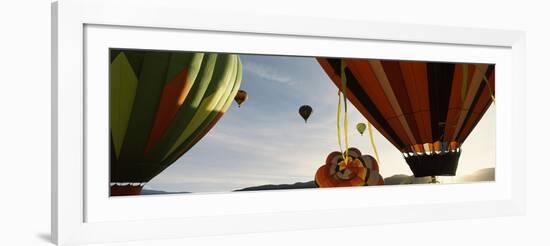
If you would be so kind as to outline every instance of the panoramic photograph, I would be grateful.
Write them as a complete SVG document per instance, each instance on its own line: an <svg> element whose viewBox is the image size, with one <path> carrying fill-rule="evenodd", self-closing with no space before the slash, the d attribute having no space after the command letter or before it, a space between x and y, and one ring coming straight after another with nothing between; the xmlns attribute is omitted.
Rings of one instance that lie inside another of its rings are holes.
<svg viewBox="0 0 550 246"><path fill-rule="evenodd" d="M495 181L496 125L495 64L427 61L384 60L367 58L311 57L152 50L122 49L112 48L109 56L110 196L233 192L420 184L432 185Z"/></svg>

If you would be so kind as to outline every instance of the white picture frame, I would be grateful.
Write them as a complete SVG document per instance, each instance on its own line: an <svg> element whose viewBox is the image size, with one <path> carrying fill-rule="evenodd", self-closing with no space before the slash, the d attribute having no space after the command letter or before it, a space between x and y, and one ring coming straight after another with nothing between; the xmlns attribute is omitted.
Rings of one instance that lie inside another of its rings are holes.
<svg viewBox="0 0 550 246"><path fill-rule="evenodd" d="M177 0L157 1L62 0L52 3L52 239L59 244L73 244L185 237L190 236L352 226L418 221L472 218L523 214L525 209L525 120L522 116L525 108L524 55L525 33L517 31L352 21L338 19L256 15L252 13L233 14L194 9L183 14L185 3ZM396 186L360 188L187 195L167 195L108 198L108 162L99 132L106 127L107 113L101 113L108 101L105 91L108 47L206 51L265 54L450 61L495 63L499 101L497 108L497 165L495 182L465 184ZM356 216L353 221L339 219L343 210ZM100 83L87 83L87 81L104 81Z"/></svg>

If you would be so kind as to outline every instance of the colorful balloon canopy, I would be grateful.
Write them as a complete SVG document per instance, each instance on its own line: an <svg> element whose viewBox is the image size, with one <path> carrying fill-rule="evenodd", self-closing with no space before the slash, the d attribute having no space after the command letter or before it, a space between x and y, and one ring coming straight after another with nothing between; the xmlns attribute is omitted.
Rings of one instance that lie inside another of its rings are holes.
<svg viewBox="0 0 550 246"><path fill-rule="evenodd" d="M357 131L362 135L363 135L364 131L365 131L367 126L366 125L365 123L358 123L356 126Z"/></svg>
<svg viewBox="0 0 550 246"><path fill-rule="evenodd" d="M242 90L239 90L235 96L235 98L234 98L238 105L239 108L243 102L244 103L248 98L248 95L246 91Z"/></svg>
<svg viewBox="0 0 550 246"><path fill-rule="evenodd" d="M348 98L367 120L397 148L401 151L416 177L426 176L455 175L461 145L471 132L492 103L495 81L495 65L430 62L351 59L344 59ZM340 76L342 59L318 58L318 61L331 80L340 88L342 83Z"/></svg>
<svg viewBox="0 0 550 246"><path fill-rule="evenodd" d="M358 149L354 148L348 148L348 154L350 159L347 165L343 165L343 160L342 153L337 151L330 153L327 157L325 164L318 169L315 176L315 183L317 187L341 187L362 186L383 185L384 181L382 177L379 173L379 167L375 159L368 155L362 155Z"/></svg>
<svg viewBox="0 0 550 246"><path fill-rule="evenodd" d="M110 77L110 121L111 143L111 167L110 174L112 183L142 183L147 182L166 168L187 151L213 127L229 107L240 86L242 71L239 55L133 50L111 50Z"/></svg>
<svg viewBox="0 0 550 246"><path fill-rule="evenodd" d="M369 176L367 180L366 181L366 185L370 186L379 185L383 185L385 184L384 179L379 172L379 166L375 158L369 155L362 155L362 159L366 166L369 171Z"/></svg>
<svg viewBox="0 0 550 246"><path fill-rule="evenodd" d="M305 121L307 124L307 120L310 116L313 111L312 107L308 105L304 105L299 108L299 113L301 116Z"/></svg>

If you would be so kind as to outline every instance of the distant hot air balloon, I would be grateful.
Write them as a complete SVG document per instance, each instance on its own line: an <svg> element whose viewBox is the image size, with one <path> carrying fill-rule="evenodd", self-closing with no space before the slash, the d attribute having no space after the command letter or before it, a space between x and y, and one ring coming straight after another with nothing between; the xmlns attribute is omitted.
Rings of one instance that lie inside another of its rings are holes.
<svg viewBox="0 0 550 246"><path fill-rule="evenodd" d="M110 169L111 195L122 195L139 194L142 186L170 165L187 151L211 129L229 107L240 86L242 71L239 55L224 54L129 50L111 50L110 77L110 117L111 151Z"/></svg>
<svg viewBox="0 0 550 246"><path fill-rule="evenodd" d="M402 152L405 159L416 177L433 176L455 176L461 150L460 146L472 131L492 102L495 79L494 65L482 64L468 64L433 62L399 61L355 59L344 59L347 87L347 94L350 101L373 126L398 149ZM341 74L342 59L318 58L318 62L337 87L341 87Z"/></svg>
<svg viewBox="0 0 550 246"><path fill-rule="evenodd" d="M307 124L307 120L310 116L313 111L312 107L308 105L304 105L299 108L299 113L301 116L305 121Z"/></svg>
<svg viewBox="0 0 550 246"><path fill-rule="evenodd" d="M366 125L365 123L358 123L356 126L356 128L361 135L363 135L364 131L365 131L367 126Z"/></svg>
<svg viewBox="0 0 550 246"><path fill-rule="evenodd" d="M244 103L248 98L247 92L243 90L238 90L238 91L234 98L238 105L239 108L243 102Z"/></svg>
<svg viewBox="0 0 550 246"><path fill-rule="evenodd" d="M325 164L318 169L315 175L315 183L317 187L339 187L362 186L383 185L384 181L382 177L379 173L379 168L375 159L368 155L362 155L360 151L356 148L349 148L348 151L349 160L347 165L343 165L343 160L342 153L338 151L334 151L328 155Z"/></svg>

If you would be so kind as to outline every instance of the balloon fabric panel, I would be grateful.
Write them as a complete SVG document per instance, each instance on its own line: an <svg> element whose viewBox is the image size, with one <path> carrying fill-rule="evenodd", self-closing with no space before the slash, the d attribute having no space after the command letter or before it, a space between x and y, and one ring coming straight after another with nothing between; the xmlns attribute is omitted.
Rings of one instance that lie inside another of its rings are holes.
<svg viewBox="0 0 550 246"><path fill-rule="evenodd" d="M445 63L435 63L429 62L427 65L428 81L429 85L428 87L430 102L431 128L432 134L432 142L443 139L444 134L444 130L449 104L455 68L455 64Z"/></svg>
<svg viewBox="0 0 550 246"><path fill-rule="evenodd" d="M185 130L182 132L163 159L164 159L189 137L195 130L201 126L209 115L218 113L222 106L219 102L223 95L228 95L231 89L230 85L235 73L234 69L238 61L236 56L229 56L225 59L219 59L216 65L222 68L216 70L211 83L205 94L204 98L191 121Z"/></svg>
<svg viewBox="0 0 550 246"><path fill-rule="evenodd" d="M410 146L441 141L450 126L447 122L450 115L457 114L449 110L456 110L457 97L463 86L457 70L461 68L460 64L428 62L412 62L345 59L350 71L346 71L349 82L349 93L352 104L389 140L400 150L405 150ZM471 82L468 82L463 108L458 121L459 125L454 127L452 141L458 140L459 131L471 132L473 123L482 116L476 113L483 111L490 93L483 89L481 72L485 72L487 65L478 64L474 66L477 72L473 72ZM339 59L333 59L317 58L320 64L335 84L340 87L337 66ZM486 77L491 78L493 71L488 73ZM495 84L492 79L489 84Z"/></svg>
<svg viewBox="0 0 550 246"><path fill-rule="evenodd" d="M347 87L348 91L347 92L348 98L352 103L371 123L383 135L395 146L404 146L399 137L384 119L383 115L372 99L367 93L368 91L363 90L358 81L349 71L351 62L347 62L348 66L345 73L349 73L347 77L348 86ZM338 67L340 63L338 59L333 59L317 58L322 67L339 89L341 86L340 73Z"/></svg>
<svg viewBox="0 0 550 246"><path fill-rule="evenodd" d="M138 81L136 76L124 53L119 53L113 61L111 67L120 72L116 73L111 73L110 78L111 83L110 94L110 109L111 115L110 119L111 131L114 146L117 159L120 155L120 152L124 138L126 134L127 127L131 113Z"/></svg>
<svg viewBox="0 0 550 246"><path fill-rule="evenodd" d="M111 100L111 107L127 108L132 105L128 118L127 130L121 141L121 127L113 128L118 125L111 125L111 182L147 182L171 164L210 130L229 107L240 86L242 75L240 60L237 55L225 54L210 54L182 52L125 50L111 50L111 65L111 78L127 74L127 70L134 70L137 83L133 101L125 100L129 96L123 97L117 96L119 102ZM111 110L111 118L117 119L123 116L119 110ZM126 53L131 54L133 60L123 63L119 62ZM117 141L122 142L120 155L117 159ZM116 85L111 79L111 91L117 91ZM132 79L124 79L127 85ZM131 94L132 90L125 90L125 93ZM119 64L123 64L122 70Z"/></svg>
<svg viewBox="0 0 550 246"><path fill-rule="evenodd" d="M392 127L389 129L396 129L395 132L387 132L390 136L392 143L396 141L392 139L406 139L406 134L399 121L396 114L393 109L389 99L384 92L384 90L379 81L379 79L371 67L368 60L354 59L345 59L350 69L350 70L346 72L352 73L356 80L352 80L349 84L359 84L361 89L366 95L361 97L366 99L365 101L371 100L373 105L378 105L379 116L376 116L377 120L382 120L383 124L388 124ZM378 114L375 109L371 107L370 111L372 111L373 116ZM347 94L361 93L357 90L353 90L354 92ZM359 110L363 113L367 113L367 110ZM388 121L382 119L392 119ZM390 135L397 135L400 137L394 136ZM394 143L395 146L398 143ZM371 105L370 103L366 105Z"/></svg>
<svg viewBox="0 0 550 246"><path fill-rule="evenodd" d="M206 54L201 62L197 76L191 89L183 103L179 108L172 122L158 142L151 150L148 154L149 157L156 160L161 159L169 151L169 147L173 145L181 132L183 132L193 117L197 113L197 109L202 101L213 75L216 63L218 57L217 54Z"/></svg>
<svg viewBox="0 0 550 246"><path fill-rule="evenodd" d="M166 73L170 59L170 53L166 52L147 51L144 56L141 72L139 76L139 82L136 93L134 105L128 126L127 134L121 151L120 160L127 163L136 163L143 162L144 151L154 120L158 105L166 79Z"/></svg>
<svg viewBox="0 0 550 246"><path fill-rule="evenodd" d="M457 123L456 128L453 134L453 140L457 139L459 133L464 125L465 122L473 105L476 94L477 95L481 85L482 85L483 76L485 75L489 65L483 64L475 64L476 68L470 85L467 90L466 95L462 104L463 108L459 115L459 119Z"/></svg>
<svg viewBox="0 0 550 246"><path fill-rule="evenodd" d="M458 142L463 142L471 132L470 128L471 129L475 128L475 127L492 103L492 95L491 94L494 89L488 86L494 86L494 66L489 66L486 73L485 77L488 78L488 84L484 82L480 85L480 89L477 94L472 105L472 109L467 117L466 124L458 135Z"/></svg>
<svg viewBox="0 0 550 246"><path fill-rule="evenodd" d="M402 116L398 115L397 117L401 117L401 121L404 126L407 130L410 139L412 140L411 143L415 143L421 141L418 127L414 116L419 112L413 110L412 103L417 103L417 106L421 104L417 101L412 102L410 94L415 94L414 91L410 91L407 89L399 61L381 61L381 65L384 70L390 85L391 89L395 94L398 106L400 108Z"/></svg>
<svg viewBox="0 0 550 246"><path fill-rule="evenodd" d="M242 77L242 66L239 59L236 55L234 58L236 62L235 65L230 68L230 77L228 78L231 83L225 89L223 97L217 102L216 109L212 111L207 115L205 120L199 125L197 129L190 134L183 143L182 143L163 159L162 164L166 165L176 160L186 152L212 128L228 109L232 102L239 88Z"/></svg>
<svg viewBox="0 0 550 246"><path fill-rule="evenodd" d="M165 131L174 118L178 110L185 100L191 88L198 73L198 68L189 66L194 62L201 62L203 57L202 52L197 54L184 54L172 55L170 67L168 71L168 77L169 81L164 88L160 101L159 107L156 115L154 124L144 153L147 155L151 147L158 143L158 142Z"/></svg>
<svg viewBox="0 0 550 246"><path fill-rule="evenodd" d="M453 78L453 82L450 96L448 110L445 125L444 136L443 141L447 142L452 141L453 134L456 127L460 112L462 111L462 104L464 99L461 92L466 90L472 78L475 67L474 65L466 64L456 64Z"/></svg>
<svg viewBox="0 0 550 246"><path fill-rule="evenodd" d="M432 134L431 127L428 127L428 122L431 122L428 88L427 67L425 63L403 61L399 63L400 68L403 74L404 84L410 98L412 110L415 113L408 116L409 117L414 117L414 119L410 119L408 120L417 122L416 127L419 137L422 142L430 142L432 138Z"/></svg>

